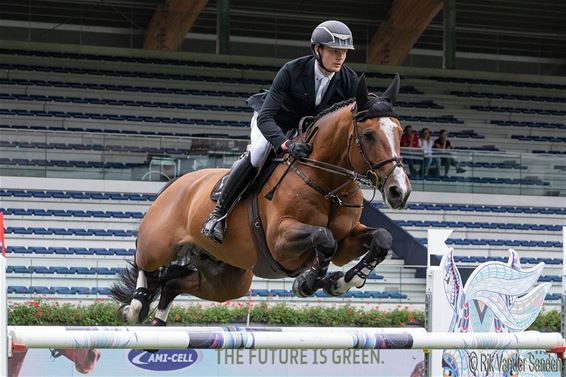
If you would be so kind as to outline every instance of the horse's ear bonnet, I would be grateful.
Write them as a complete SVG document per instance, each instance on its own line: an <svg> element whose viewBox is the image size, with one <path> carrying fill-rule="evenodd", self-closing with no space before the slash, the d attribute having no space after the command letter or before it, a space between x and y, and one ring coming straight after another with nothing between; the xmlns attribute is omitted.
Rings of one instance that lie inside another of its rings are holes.
<svg viewBox="0 0 566 377"><path fill-rule="evenodd" d="M362 74L358 81L356 92L356 98L357 108L354 117L357 121L362 121L370 118L383 117L393 117L397 118L398 116L395 112L393 106L400 89L400 78L398 74L396 74L393 80L381 97L379 97L373 94L368 94L368 91L364 74Z"/></svg>
<svg viewBox="0 0 566 377"><path fill-rule="evenodd" d="M386 91L382 94L381 98L391 103L391 105L394 105L395 103L396 98L399 93L400 87L400 77L398 73L396 73L393 80L390 84Z"/></svg>

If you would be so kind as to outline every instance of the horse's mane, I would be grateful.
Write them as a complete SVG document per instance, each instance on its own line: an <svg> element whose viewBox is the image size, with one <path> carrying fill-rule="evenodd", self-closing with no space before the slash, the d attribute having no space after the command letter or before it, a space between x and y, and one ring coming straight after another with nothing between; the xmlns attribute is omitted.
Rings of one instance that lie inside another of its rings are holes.
<svg viewBox="0 0 566 377"><path fill-rule="evenodd" d="M326 115L331 113L341 108L351 104L355 102L355 98L351 98L340 102L338 102L331 106L323 110L316 115L313 119L312 124L316 123L318 120Z"/></svg>

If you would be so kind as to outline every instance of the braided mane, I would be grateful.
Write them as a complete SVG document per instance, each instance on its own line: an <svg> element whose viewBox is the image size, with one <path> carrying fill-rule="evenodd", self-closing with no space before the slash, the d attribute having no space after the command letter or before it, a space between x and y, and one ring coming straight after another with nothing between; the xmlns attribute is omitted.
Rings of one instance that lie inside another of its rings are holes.
<svg viewBox="0 0 566 377"><path fill-rule="evenodd" d="M335 111L341 108L351 104L355 102L355 98L351 98L340 102L338 102L331 106L323 110L319 113L313 118L312 124L315 124L318 120L326 115Z"/></svg>

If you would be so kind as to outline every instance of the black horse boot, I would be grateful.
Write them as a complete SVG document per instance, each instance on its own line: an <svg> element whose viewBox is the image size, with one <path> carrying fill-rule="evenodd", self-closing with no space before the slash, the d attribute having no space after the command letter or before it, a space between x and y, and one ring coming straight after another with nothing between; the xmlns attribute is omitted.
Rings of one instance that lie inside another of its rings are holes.
<svg viewBox="0 0 566 377"><path fill-rule="evenodd" d="M222 244L226 228L225 223L225 218L228 211L246 186L255 175L257 170L251 163L249 154L235 162L228 176L225 181L222 191L215 207L203 225L201 232L206 236L216 242Z"/></svg>

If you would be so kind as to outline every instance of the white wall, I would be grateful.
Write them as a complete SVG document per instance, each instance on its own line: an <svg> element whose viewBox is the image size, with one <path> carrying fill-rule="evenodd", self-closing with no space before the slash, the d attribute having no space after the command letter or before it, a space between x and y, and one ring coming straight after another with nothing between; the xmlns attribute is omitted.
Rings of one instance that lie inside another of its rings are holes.
<svg viewBox="0 0 566 377"><path fill-rule="evenodd" d="M482 205L524 206L539 207L566 207L566 197L550 197L538 196L516 195L481 194L469 193L426 192L425 192L412 192L408 202L417 203L461 204ZM373 190L364 190L364 197L369 200L373 195ZM377 193L374 201L382 201L381 194Z"/></svg>

